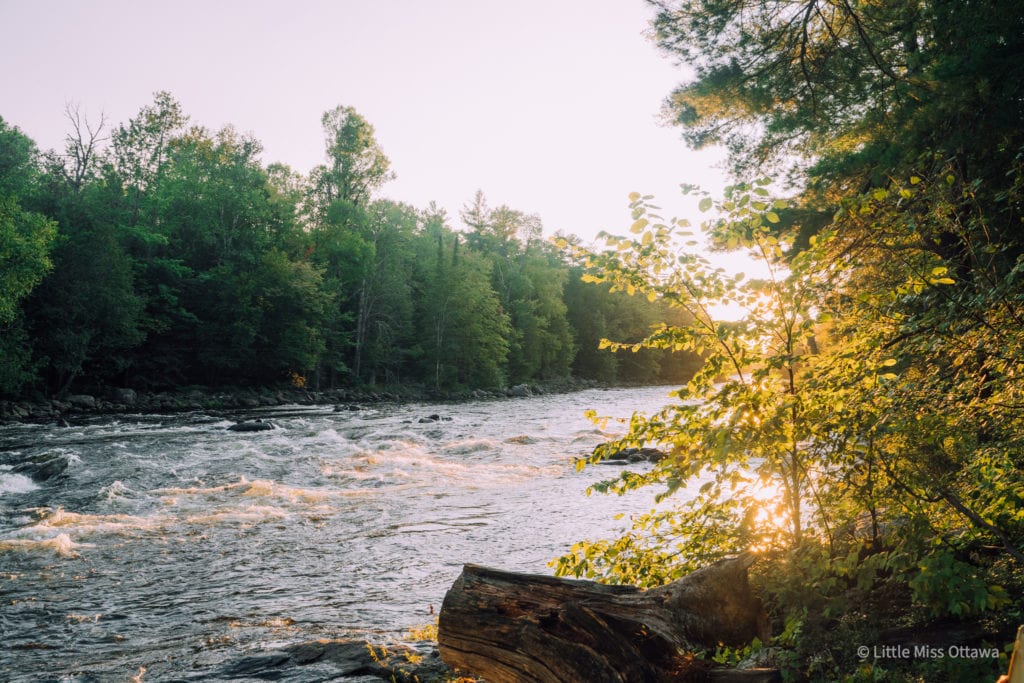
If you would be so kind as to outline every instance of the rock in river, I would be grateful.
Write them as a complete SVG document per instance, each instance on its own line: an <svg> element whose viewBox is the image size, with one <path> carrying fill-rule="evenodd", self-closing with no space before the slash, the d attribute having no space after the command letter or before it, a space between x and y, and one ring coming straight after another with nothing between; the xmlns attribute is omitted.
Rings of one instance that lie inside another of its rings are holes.
<svg viewBox="0 0 1024 683"><path fill-rule="evenodd" d="M63 474L69 465L69 459L63 454L42 454L31 458L12 467L12 472L27 476L37 482L43 482Z"/></svg>
<svg viewBox="0 0 1024 683"><path fill-rule="evenodd" d="M642 448L624 448L608 456L600 462L603 464L622 464L622 462L631 463L647 462L656 463L668 456L665 452L655 448L644 447Z"/></svg>
<svg viewBox="0 0 1024 683"><path fill-rule="evenodd" d="M274 424L268 421L264 421L261 419L255 419L257 420L252 420L240 422L228 427L228 431L243 432L255 432L272 430L276 428Z"/></svg>
<svg viewBox="0 0 1024 683"><path fill-rule="evenodd" d="M436 651L425 653L404 645L375 646L365 641L325 640L292 644L281 649L249 656L229 663L216 673L222 679L272 680L301 678L305 680L333 680L357 677L361 680L365 679L403 682L453 680L453 673L439 658ZM300 672L297 667L302 667L305 671Z"/></svg>

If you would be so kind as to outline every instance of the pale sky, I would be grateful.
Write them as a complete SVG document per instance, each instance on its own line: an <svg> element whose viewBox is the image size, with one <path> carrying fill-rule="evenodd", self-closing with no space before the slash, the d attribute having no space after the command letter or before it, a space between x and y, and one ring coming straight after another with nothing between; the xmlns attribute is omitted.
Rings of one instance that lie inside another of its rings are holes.
<svg viewBox="0 0 1024 683"><path fill-rule="evenodd" d="M460 209L482 188L492 208L501 204L541 217L548 235L560 230L592 239L601 228L624 234L630 223L627 195L632 191L654 194L668 217L695 214L693 203L680 197L679 183L696 183L718 194L723 183L718 152L693 152L681 140L678 130L659 123L660 103L685 76L643 36L652 12L643 0L239 0L152 2L144 0L0 0L0 63L0 116L34 139L41 149L60 147L67 131L65 103L75 104L95 123L103 112L111 126L128 121L162 89L173 93L193 122L214 130L230 124L264 143L263 163L284 162L303 174L324 160L321 113L338 105L352 106L372 124L397 176L380 194L424 209L432 199L447 210L456 228Z"/></svg>

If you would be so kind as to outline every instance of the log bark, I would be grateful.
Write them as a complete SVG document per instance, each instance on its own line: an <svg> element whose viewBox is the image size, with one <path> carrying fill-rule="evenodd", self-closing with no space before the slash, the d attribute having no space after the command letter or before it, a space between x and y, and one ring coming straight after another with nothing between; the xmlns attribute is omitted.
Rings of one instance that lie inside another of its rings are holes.
<svg viewBox="0 0 1024 683"><path fill-rule="evenodd" d="M438 639L440 655L448 666L491 682L645 682L710 680L712 662L695 657L697 652L722 645L743 646L756 637L767 640L767 619L762 602L751 591L746 574L754 556L745 555L716 563L669 584L648 590L539 575L520 574L468 564L446 595L439 616Z"/></svg>

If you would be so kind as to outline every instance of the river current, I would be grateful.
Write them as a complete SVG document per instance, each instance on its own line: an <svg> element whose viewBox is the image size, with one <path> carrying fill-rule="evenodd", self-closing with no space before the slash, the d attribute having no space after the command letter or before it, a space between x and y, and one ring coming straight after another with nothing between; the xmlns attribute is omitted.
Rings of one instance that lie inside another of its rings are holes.
<svg viewBox="0 0 1024 683"><path fill-rule="evenodd" d="M588 485L618 473L617 467L597 466L577 472L573 460L624 428L613 420L603 432L584 417L584 409L626 419L635 411L652 412L669 401L667 386L472 402L368 406L358 411L335 412L331 406L292 406L230 414L128 415L82 419L66 427L11 424L0 429L0 681L48 681L213 679L224 662L302 640L351 637L391 643L405 639L410 628L433 623L444 595L466 562L550 575L548 563L579 539L611 537L628 523L614 517L651 508L653 491L624 496L584 495ZM67 462L65 471L39 482L17 472L18 464L43 457ZM273 432L237 433L226 430L235 420L258 418L274 422Z"/></svg>

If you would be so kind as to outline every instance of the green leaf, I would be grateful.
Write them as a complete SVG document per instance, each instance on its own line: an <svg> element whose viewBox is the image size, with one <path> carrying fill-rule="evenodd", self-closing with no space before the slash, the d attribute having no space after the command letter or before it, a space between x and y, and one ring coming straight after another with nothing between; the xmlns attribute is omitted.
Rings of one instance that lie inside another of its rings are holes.
<svg viewBox="0 0 1024 683"><path fill-rule="evenodd" d="M713 200L709 197L704 197L699 203L698 207L701 212L706 212L711 208L713 204Z"/></svg>
<svg viewBox="0 0 1024 683"><path fill-rule="evenodd" d="M780 218L779 218L778 214L773 211L770 211L765 214L766 219L773 224L780 222Z"/></svg>

